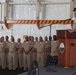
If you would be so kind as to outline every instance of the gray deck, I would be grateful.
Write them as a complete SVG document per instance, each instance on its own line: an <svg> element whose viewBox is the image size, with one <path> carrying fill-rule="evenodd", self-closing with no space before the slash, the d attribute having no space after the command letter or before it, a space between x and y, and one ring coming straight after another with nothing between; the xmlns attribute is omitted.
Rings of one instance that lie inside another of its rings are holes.
<svg viewBox="0 0 76 75"><path fill-rule="evenodd" d="M58 67L56 67L52 70L58 70L56 72L50 71L47 72L45 69L46 68L40 69L39 70L39 75L72 75L76 72L76 68L65 68L57 66ZM27 72L25 72L21 74L17 74L20 75L27 75ZM75 75L76 75L76 74L75 73Z"/></svg>

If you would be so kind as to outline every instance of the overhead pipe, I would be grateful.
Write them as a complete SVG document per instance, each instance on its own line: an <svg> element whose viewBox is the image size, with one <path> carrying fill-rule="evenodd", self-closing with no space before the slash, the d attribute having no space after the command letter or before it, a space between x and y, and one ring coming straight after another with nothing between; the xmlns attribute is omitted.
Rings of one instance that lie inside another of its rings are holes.
<svg viewBox="0 0 76 75"><path fill-rule="evenodd" d="M8 16L8 3L10 3L6 0L6 2L4 4L4 18L7 18Z"/></svg>
<svg viewBox="0 0 76 75"><path fill-rule="evenodd" d="M41 1L39 0L37 0L36 7L36 19L39 20L41 9ZM37 21L37 26L40 30L40 25Z"/></svg>
<svg viewBox="0 0 76 75"><path fill-rule="evenodd" d="M2 21L2 3L1 5L1 12L0 10L1 14L1 18L0 23L1 24L5 23Z"/></svg>
<svg viewBox="0 0 76 75"><path fill-rule="evenodd" d="M74 4L73 0L71 0L70 7L70 18L74 17L73 16L73 14Z"/></svg>
<svg viewBox="0 0 76 75"><path fill-rule="evenodd" d="M1 17L0 24L1 24L5 23L2 21L2 3L0 3L1 7L0 14L1 12L1 16L0 17Z"/></svg>

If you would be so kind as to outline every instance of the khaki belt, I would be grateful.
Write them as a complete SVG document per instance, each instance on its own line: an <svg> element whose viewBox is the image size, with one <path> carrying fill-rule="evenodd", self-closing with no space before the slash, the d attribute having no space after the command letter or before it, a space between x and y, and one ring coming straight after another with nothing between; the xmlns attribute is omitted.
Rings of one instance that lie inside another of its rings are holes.
<svg viewBox="0 0 76 75"><path fill-rule="evenodd" d="M36 52L40 54L43 52Z"/></svg>
<svg viewBox="0 0 76 75"><path fill-rule="evenodd" d="M17 51L12 51L14 52L8 51L11 53L13 53Z"/></svg>

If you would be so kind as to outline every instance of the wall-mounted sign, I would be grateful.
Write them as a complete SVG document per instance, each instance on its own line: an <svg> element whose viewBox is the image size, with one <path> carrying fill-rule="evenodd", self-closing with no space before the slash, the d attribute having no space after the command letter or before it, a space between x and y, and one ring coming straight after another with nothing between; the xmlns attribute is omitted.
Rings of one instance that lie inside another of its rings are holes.
<svg viewBox="0 0 76 75"><path fill-rule="evenodd" d="M65 49L65 47L64 43L60 43L60 44L59 48L61 49L59 49L61 53L63 53Z"/></svg>

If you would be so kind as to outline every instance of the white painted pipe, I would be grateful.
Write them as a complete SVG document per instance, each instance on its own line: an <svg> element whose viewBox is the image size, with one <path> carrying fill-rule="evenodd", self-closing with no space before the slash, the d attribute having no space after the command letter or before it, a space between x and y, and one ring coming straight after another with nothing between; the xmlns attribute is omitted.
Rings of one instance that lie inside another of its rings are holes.
<svg viewBox="0 0 76 75"><path fill-rule="evenodd" d="M3 20L4 22L3 17L3 9L2 11L3 4L1 2L0 7L0 24L3 24Z"/></svg>
<svg viewBox="0 0 76 75"><path fill-rule="evenodd" d="M13 19L13 6L11 6L13 5L9 6L9 19Z"/></svg>
<svg viewBox="0 0 76 75"><path fill-rule="evenodd" d="M55 4L53 5L57 4L55 5L64 4L70 4L70 2L41 2L42 5L48 5ZM9 5L36 5L36 2L31 2L21 3L9 2Z"/></svg>
<svg viewBox="0 0 76 75"><path fill-rule="evenodd" d="M74 5L73 1L71 1L70 6L70 18L74 17L73 16L73 13Z"/></svg>
<svg viewBox="0 0 76 75"><path fill-rule="evenodd" d="M1 22L2 20L2 3L1 5Z"/></svg>
<svg viewBox="0 0 76 75"><path fill-rule="evenodd" d="M4 4L4 17L6 18L8 15L8 3L6 1Z"/></svg>
<svg viewBox="0 0 76 75"><path fill-rule="evenodd" d="M36 8L36 18L39 19L41 8L41 4L38 2L37 1Z"/></svg>

